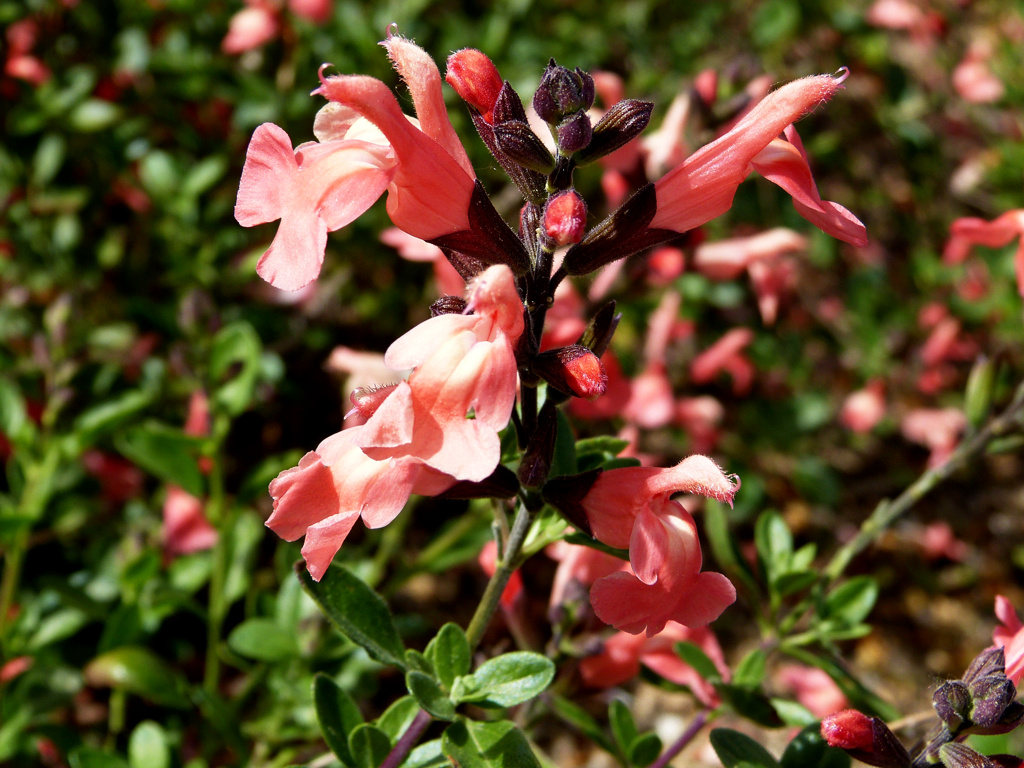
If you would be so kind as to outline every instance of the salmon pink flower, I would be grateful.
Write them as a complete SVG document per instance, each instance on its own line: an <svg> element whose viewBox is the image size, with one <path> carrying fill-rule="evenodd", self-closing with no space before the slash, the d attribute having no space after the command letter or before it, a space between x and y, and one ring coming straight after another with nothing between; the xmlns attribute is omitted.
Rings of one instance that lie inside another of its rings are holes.
<svg viewBox="0 0 1024 768"><path fill-rule="evenodd" d="M864 245L867 241L863 225L843 207L821 199L813 182L805 153L791 124L819 104L831 98L845 79L845 73L841 78L823 75L804 78L793 82L768 95L738 122L728 133L697 151L655 183L657 211L650 224L651 228L685 232L722 214L731 207L733 197L740 183L754 169L790 193L799 213L829 234L856 245ZM785 139L775 138L785 132Z"/></svg>
<svg viewBox="0 0 1024 768"><path fill-rule="evenodd" d="M602 688L611 687L627 681L639 674L641 665L646 666L660 676L672 682L689 687L697 699L706 706L713 707L720 703L714 687L673 651L676 642L690 642L700 647L715 664L723 680L729 681L729 670L725 663L723 653L713 632L707 627L692 629L670 620L661 632L651 637L620 632L605 640L601 652L582 660L579 668L582 679L589 686Z"/></svg>
<svg viewBox="0 0 1024 768"><path fill-rule="evenodd" d="M469 288L467 310L475 314L444 314L427 320L393 343L384 356L385 363L394 370L413 370L408 379L369 394L358 406L366 422L331 436L270 484L275 508L266 525L289 541L306 535L302 551L312 578L319 580L358 519L372 529L387 525L401 511L411 494L438 495L459 481L484 481L494 470L500 458L498 431L507 425L516 394L517 372L513 347L523 330L523 306L516 291L511 270L499 265L484 271Z"/></svg>
<svg viewBox="0 0 1024 768"><path fill-rule="evenodd" d="M862 388L848 395L844 401L839 414L839 420L842 425L854 432L861 433L870 432L884 417L886 412L885 385L881 379L873 379Z"/></svg>
<svg viewBox="0 0 1024 768"><path fill-rule="evenodd" d="M701 384L710 382L721 372L728 372L733 380L733 391L737 394L743 394L748 391L752 383L754 371L752 363L744 356L743 351L753 340L753 332L747 328L734 328L725 334L709 348L694 358L690 366L690 375L694 383Z"/></svg>
<svg viewBox="0 0 1024 768"><path fill-rule="evenodd" d="M246 7L234 14L230 19L228 31L221 44L221 49L225 54L232 55L242 53L259 47L274 39L279 34L280 26L275 9L267 3L258 1L248 2Z"/></svg>
<svg viewBox="0 0 1024 768"><path fill-rule="evenodd" d="M933 468L943 464L956 447L961 434L967 426L967 419L963 412L955 408L935 409L919 408L908 412L903 418L901 425L902 434L906 439L924 446L931 451L928 461L928 467Z"/></svg>
<svg viewBox="0 0 1024 768"><path fill-rule="evenodd" d="M776 672L775 679L780 688L792 695L817 718L823 718L849 706L849 702L846 696L831 677L823 670L798 664L782 664Z"/></svg>
<svg viewBox="0 0 1024 768"><path fill-rule="evenodd" d="M581 501L593 534L596 538L612 547L629 549L632 573L618 572L598 580L591 589L591 602L597 615L602 621L633 635L645 631L649 638L659 633L669 620L690 627L702 626L716 619L735 599L735 589L725 576L715 573L701 573L702 555L693 518L682 505L671 499L672 494L682 492L701 495L731 503L737 487L710 458L694 454L671 468L618 468L603 472Z"/></svg>
<svg viewBox="0 0 1024 768"><path fill-rule="evenodd" d="M993 641L996 647L1003 648L1006 674L1018 687L1024 677L1024 626L1009 600L1001 595L997 595L995 602L995 613L1001 624L994 630Z"/></svg>

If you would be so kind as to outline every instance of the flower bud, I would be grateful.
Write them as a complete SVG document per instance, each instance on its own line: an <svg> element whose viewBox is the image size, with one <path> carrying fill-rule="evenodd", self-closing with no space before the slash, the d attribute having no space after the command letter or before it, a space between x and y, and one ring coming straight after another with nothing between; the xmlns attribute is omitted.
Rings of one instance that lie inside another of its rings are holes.
<svg viewBox="0 0 1024 768"><path fill-rule="evenodd" d="M592 136L592 128L589 116L584 112L579 112L559 123L557 129L557 143L559 150L566 154L570 154L586 148L590 143Z"/></svg>
<svg viewBox="0 0 1024 768"><path fill-rule="evenodd" d="M468 104L480 112L487 124L492 122L494 105L503 86L503 81L495 65L484 53L475 49L462 49L450 55L447 61L447 70L445 79Z"/></svg>
<svg viewBox="0 0 1024 768"><path fill-rule="evenodd" d="M626 99L618 102L609 109L593 128L592 139L588 146L577 155L576 160L581 165L597 159L617 150L639 135L648 125L653 109L653 103L632 99Z"/></svg>
<svg viewBox="0 0 1024 768"><path fill-rule="evenodd" d="M860 749L871 751L873 746L873 735L872 718L856 710L847 709L824 718L821 723L821 735L829 745L843 749Z"/></svg>
<svg viewBox="0 0 1024 768"><path fill-rule="evenodd" d="M534 171L544 174L550 173L555 168L555 159L541 140L533 131L525 121L512 120L494 125L494 139L499 151L517 164Z"/></svg>
<svg viewBox="0 0 1024 768"><path fill-rule="evenodd" d="M558 246L577 243L582 239L585 230L587 210L585 201L572 189L551 197L545 208L543 221L545 234Z"/></svg>
<svg viewBox="0 0 1024 768"><path fill-rule="evenodd" d="M940 686L933 695L933 705L938 715L951 732L956 731L964 721L969 720L972 703L971 696L967 686L962 681L949 681Z"/></svg>
<svg viewBox="0 0 1024 768"><path fill-rule="evenodd" d="M976 679L970 683L969 689L973 702L970 718L975 724L984 727L992 726L999 722L1008 706L1016 697L1016 689L1012 681L1003 674L991 674Z"/></svg>
<svg viewBox="0 0 1024 768"><path fill-rule="evenodd" d="M610 301L595 314L577 343L589 348L599 357L603 356L621 319L621 313L615 313L616 305L614 301Z"/></svg>
<svg viewBox="0 0 1024 768"><path fill-rule="evenodd" d="M982 651L971 663L962 678L963 682L970 684L981 677L994 674L1005 673L1005 657L1003 647L990 646Z"/></svg>
<svg viewBox="0 0 1024 768"><path fill-rule="evenodd" d="M553 387L562 393L588 399L593 399L605 393L607 378L599 359L589 348L578 345L573 345L542 353L534 359L533 370Z"/></svg>
<svg viewBox="0 0 1024 768"><path fill-rule="evenodd" d="M988 415L991 408L993 395L993 386L996 367L994 361L982 356L975 363L969 375L965 390L964 411L969 425L973 428L979 428Z"/></svg>
<svg viewBox="0 0 1024 768"><path fill-rule="evenodd" d="M551 124L556 124L563 116L589 109L592 105L595 97L595 89L594 82L590 75L577 68L574 72L556 64L551 58L533 99L534 109L541 118Z"/></svg>
<svg viewBox="0 0 1024 768"><path fill-rule="evenodd" d="M939 756L943 766L947 768L995 768L995 764L988 758L980 754L964 744L951 742L943 745L939 750Z"/></svg>

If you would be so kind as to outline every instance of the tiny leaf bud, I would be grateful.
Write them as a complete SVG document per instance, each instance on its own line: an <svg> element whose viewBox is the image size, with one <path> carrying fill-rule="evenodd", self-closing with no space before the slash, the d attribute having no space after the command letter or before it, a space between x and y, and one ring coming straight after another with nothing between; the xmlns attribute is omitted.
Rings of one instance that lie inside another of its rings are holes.
<svg viewBox="0 0 1024 768"><path fill-rule="evenodd" d="M937 689L933 695L933 705L939 717L951 731L955 731L963 722L969 719L971 707L971 696L966 685L960 680L946 682Z"/></svg>
<svg viewBox="0 0 1024 768"><path fill-rule="evenodd" d="M940 759L944 768L995 768L995 764L990 760L964 744L952 742L941 745L939 752Z"/></svg>
<svg viewBox="0 0 1024 768"><path fill-rule="evenodd" d="M484 53L475 49L462 49L452 54L447 61L447 70L445 79L468 104L480 112L486 123L492 123L494 105L503 86L503 81L495 65Z"/></svg>
<svg viewBox="0 0 1024 768"><path fill-rule="evenodd" d="M585 231L587 211L585 201L573 190L569 190L551 197L544 210L544 229L547 236L558 246L562 246L580 242Z"/></svg>
<svg viewBox="0 0 1024 768"><path fill-rule="evenodd" d="M589 116L584 112L578 112L557 125L557 143L559 148L563 153L570 154L582 150L588 146L592 137L592 128Z"/></svg>
<svg viewBox="0 0 1024 768"><path fill-rule="evenodd" d="M577 68L575 72L558 65L551 58L533 99L534 109L541 118L551 124L558 123L563 116L589 109L595 99L595 85L590 75Z"/></svg>

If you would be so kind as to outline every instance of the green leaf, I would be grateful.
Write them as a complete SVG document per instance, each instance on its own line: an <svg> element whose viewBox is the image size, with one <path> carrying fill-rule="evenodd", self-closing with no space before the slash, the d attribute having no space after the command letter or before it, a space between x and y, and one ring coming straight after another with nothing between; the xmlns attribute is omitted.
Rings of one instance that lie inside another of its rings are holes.
<svg viewBox="0 0 1024 768"><path fill-rule="evenodd" d="M231 415L238 415L247 409L253 397L259 374L262 343L250 324L240 321L226 326L219 331L213 340L210 353L209 370L213 392L212 401Z"/></svg>
<svg viewBox="0 0 1024 768"><path fill-rule="evenodd" d="M69 755L69 761L71 768L129 768L129 764L120 757L114 754L94 748L85 746L80 746L72 751Z"/></svg>
<svg viewBox="0 0 1024 768"><path fill-rule="evenodd" d="M35 431L35 427L27 415L26 403L16 383L4 376L0 381L0 433L4 434L14 445L22 448L32 441Z"/></svg>
<svg viewBox="0 0 1024 768"><path fill-rule="evenodd" d="M723 683L719 683L714 687L722 699L740 715L760 725L767 727L777 727L782 724L778 715L766 696L758 689Z"/></svg>
<svg viewBox="0 0 1024 768"><path fill-rule="evenodd" d="M430 675L434 675L434 667L430 660L422 653L414 649L406 649L405 654L405 660L407 668L417 670Z"/></svg>
<svg viewBox="0 0 1024 768"><path fill-rule="evenodd" d="M364 723L355 727L349 735L349 749L353 758L356 768L378 768L391 750L392 746L388 736L380 729L373 725Z"/></svg>
<svg viewBox="0 0 1024 768"><path fill-rule="evenodd" d="M610 727L613 735L620 749L621 754L628 757L630 753L630 747L637 738L639 733L631 712L625 704L618 700L614 700L610 703L608 711Z"/></svg>
<svg viewBox="0 0 1024 768"><path fill-rule="evenodd" d="M540 654L527 651L520 651L505 654L486 661L471 675L457 678L453 686L451 697L453 703L472 702L482 706L508 707L527 701L545 690L554 678L555 668L551 660Z"/></svg>
<svg viewBox="0 0 1024 768"><path fill-rule="evenodd" d="M803 727L813 723L817 723L818 719L805 707L797 702L786 699L776 698L771 698L770 702L775 711L786 725Z"/></svg>
<svg viewBox="0 0 1024 768"><path fill-rule="evenodd" d="M228 568L223 587L224 605L228 607L247 593L253 574L253 565L259 544L265 540L266 530L261 518L251 510L243 510L236 514L229 526L221 525L222 533L225 537L226 553Z"/></svg>
<svg viewBox="0 0 1024 768"><path fill-rule="evenodd" d="M101 436L117 427L151 404L155 396L155 392L135 390L124 393L116 398L92 407L81 413L75 421L73 428L74 440L73 452L77 453L94 444Z"/></svg>
<svg viewBox="0 0 1024 768"><path fill-rule="evenodd" d="M638 736L629 747L629 760L631 764L642 768L654 762L658 757L662 749L662 740L654 733L649 732Z"/></svg>
<svg viewBox="0 0 1024 768"><path fill-rule="evenodd" d="M774 582L774 575L787 572L789 568L793 545L792 535L781 515L773 511L766 511L759 516L755 524L754 538L759 558L769 579Z"/></svg>
<svg viewBox="0 0 1024 768"><path fill-rule="evenodd" d="M85 667L84 676L87 683L92 686L117 688L139 696L158 705L177 708L189 708L191 704L185 693L185 682L178 672L147 648L133 646L125 646L105 653L95 658Z"/></svg>
<svg viewBox="0 0 1024 768"><path fill-rule="evenodd" d="M153 421L149 421L142 425L133 426L115 435L113 444L125 457L162 480L179 486L193 496L203 496L204 483L197 459L203 440L186 434L181 429Z"/></svg>
<svg viewBox="0 0 1024 768"><path fill-rule="evenodd" d="M735 685L747 687L759 687L764 678L766 668L767 654L763 649L754 649L745 656L735 668L731 682Z"/></svg>
<svg viewBox="0 0 1024 768"><path fill-rule="evenodd" d="M581 707L570 700L557 695L551 695L550 703L556 715L579 730L586 737L606 751L612 754L616 752L615 745L607 737L597 720Z"/></svg>
<svg viewBox="0 0 1024 768"><path fill-rule="evenodd" d="M851 761L850 757L841 749L829 747L821 736L819 723L815 722L806 726L797 736L792 739L782 755L780 761L782 768L849 768Z"/></svg>
<svg viewBox="0 0 1024 768"><path fill-rule="evenodd" d="M171 764L171 754L166 733L162 726L150 719L142 722L133 730L128 743L128 757L131 768L168 768Z"/></svg>
<svg viewBox="0 0 1024 768"><path fill-rule="evenodd" d="M272 619L260 617L247 620L235 628L227 638L228 646L235 652L244 657L262 661L277 661L295 657L299 654L298 642L294 633L280 626Z"/></svg>
<svg viewBox="0 0 1024 768"><path fill-rule="evenodd" d="M716 561L724 573L735 584L742 587L755 605L760 605L762 599L759 588L748 565L738 552L734 538L730 533L724 505L712 500L705 503L704 520L704 529L712 552Z"/></svg>
<svg viewBox="0 0 1024 768"><path fill-rule="evenodd" d="M773 587L780 596L784 596L796 593L806 589L816 583L819 577L817 573L813 571L799 571L793 570L779 575L772 580Z"/></svg>
<svg viewBox="0 0 1024 768"><path fill-rule="evenodd" d="M748 736L737 731L724 728L716 728L710 732L710 741L715 751L725 768L736 768L742 763L763 768L779 768L779 763L765 748Z"/></svg>
<svg viewBox="0 0 1024 768"><path fill-rule="evenodd" d="M703 678L711 683L721 679L721 675L714 663L697 645L687 641L674 643L673 648L674 652Z"/></svg>
<svg viewBox="0 0 1024 768"><path fill-rule="evenodd" d="M205 158L192 167L185 177L180 187L180 194L185 197L196 197L211 188L225 174L227 163L225 157L214 155Z"/></svg>
<svg viewBox="0 0 1024 768"><path fill-rule="evenodd" d="M453 720L455 716L455 706L434 678L417 670L412 670L406 673L406 687L419 703L422 708L435 718L442 720Z"/></svg>
<svg viewBox="0 0 1024 768"><path fill-rule="evenodd" d="M426 655L436 673L438 680L447 690L451 690L452 685L457 677L468 674L471 662L471 650L464 632L458 625L449 622L442 626L437 635L431 640L426 649Z"/></svg>
<svg viewBox="0 0 1024 768"><path fill-rule="evenodd" d="M878 596L878 585L874 578L867 576L857 576L845 582L834 589L825 597L823 608L820 615L824 619L830 619L849 626L857 625L869 615L874 606Z"/></svg>
<svg viewBox="0 0 1024 768"><path fill-rule="evenodd" d="M349 695L329 677L321 672L314 677L313 686L314 707L321 732L328 746L341 762L347 766L355 766L355 761L348 747L348 738L353 729L364 722L358 707Z"/></svg>
<svg viewBox="0 0 1024 768"><path fill-rule="evenodd" d="M371 657L378 661L405 669L404 648L400 637L385 603L374 591L347 569L337 564L329 568L320 582L315 582L300 560L295 566L295 571L302 584L331 622L348 638L365 649Z"/></svg>
<svg viewBox="0 0 1024 768"><path fill-rule="evenodd" d="M376 721L375 725L386 734L394 745L411 724L420 710L420 705L413 696L403 696L392 703Z"/></svg>
<svg viewBox="0 0 1024 768"><path fill-rule="evenodd" d="M451 763L442 751L442 740L438 738L419 745L411 751L409 755L402 764L401 768L452 768Z"/></svg>
<svg viewBox="0 0 1024 768"><path fill-rule="evenodd" d="M510 721L482 722L459 719L447 728L442 736L442 751L461 768L541 768L540 764L530 747L524 735Z"/></svg>

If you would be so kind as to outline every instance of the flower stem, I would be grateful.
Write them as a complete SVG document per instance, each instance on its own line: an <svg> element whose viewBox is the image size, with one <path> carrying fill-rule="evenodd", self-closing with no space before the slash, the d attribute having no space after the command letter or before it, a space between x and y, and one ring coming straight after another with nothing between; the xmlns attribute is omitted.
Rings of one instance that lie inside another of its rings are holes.
<svg viewBox="0 0 1024 768"><path fill-rule="evenodd" d="M524 502L520 502L511 530L502 550L500 558L495 565L495 571L489 582L466 631L471 650L476 648L488 626L493 615L499 604L502 593L518 563L519 555L532 521L533 515Z"/></svg>
<svg viewBox="0 0 1024 768"><path fill-rule="evenodd" d="M397 768L406 758L432 720L428 713L421 709L417 714L410 726L406 730L381 765L380 768Z"/></svg>
<svg viewBox="0 0 1024 768"><path fill-rule="evenodd" d="M1000 415L994 418L984 427L959 445L942 464L926 471L894 500L882 500L861 527L856 536L836 553L823 572L828 583L834 581L842 575L854 557L866 548L894 522L933 489L977 457L996 439L1024 429L1024 381L1018 387L1010 404Z"/></svg>
<svg viewBox="0 0 1024 768"><path fill-rule="evenodd" d="M711 719L711 713L706 710L702 710L694 718L690 725L683 733L655 762L650 765L650 768L666 768L670 761L684 749L696 736L700 731Z"/></svg>
<svg viewBox="0 0 1024 768"><path fill-rule="evenodd" d="M208 602L207 633L207 643L204 668L203 687L207 694L214 696L218 691L220 661L219 648L222 625L226 610L224 603L224 588L226 580L228 535L231 529L234 515L225 514L222 457L219 448L214 454L209 479L209 496L206 507L207 517L218 530L218 535L213 550Z"/></svg>

